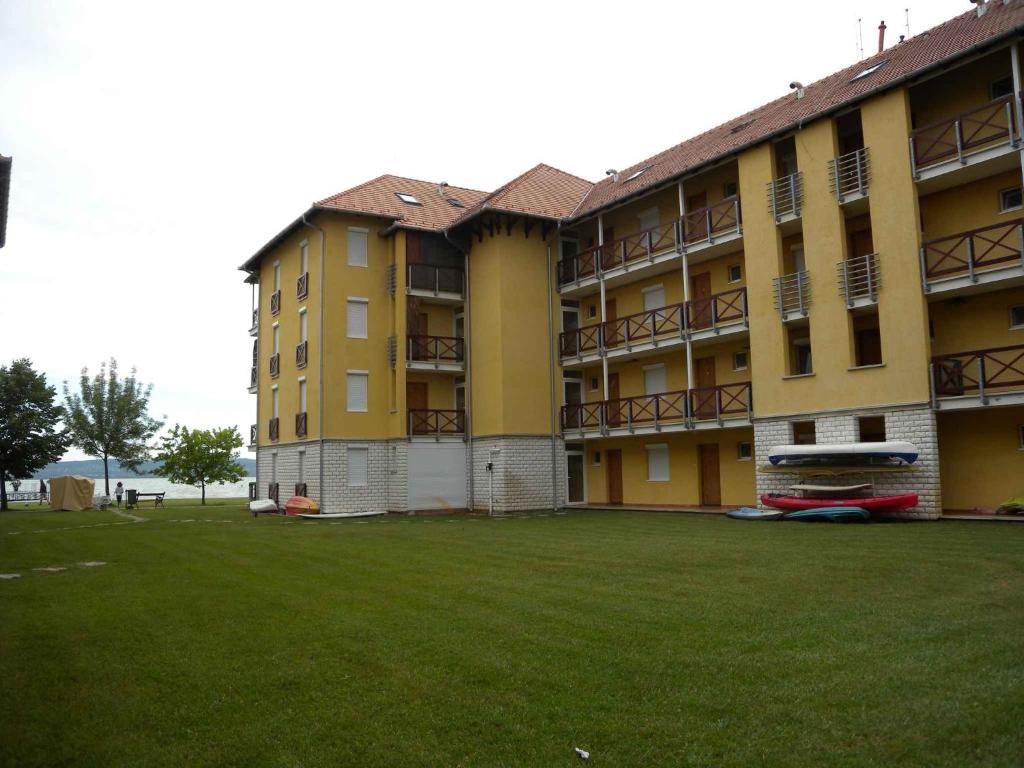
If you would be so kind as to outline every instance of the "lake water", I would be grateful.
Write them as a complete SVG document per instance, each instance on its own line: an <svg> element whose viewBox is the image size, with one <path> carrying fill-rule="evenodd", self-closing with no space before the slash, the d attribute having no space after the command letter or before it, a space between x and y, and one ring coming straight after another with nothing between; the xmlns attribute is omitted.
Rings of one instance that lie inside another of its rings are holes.
<svg viewBox="0 0 1024 768"><path fill-rule="evenodd" d="M116 483L120 480L126 489L134 489L140 492L165 492L168 499L201 498L201 488L171 483L163 478L147 478L143 477L123 478L110 477L111 496L113 496ZM248 477L237 483L215 484L207 485L206 494L207 498L248 498L248 484L255 481L255 477ZM38 492L39 480L26 480L21 482L20 491L25 492ZM95 491L97 495L102 494L104 489L103 478L94 478L96 482ZM15 491L9 481L6 485L9 493Z"/></svg>

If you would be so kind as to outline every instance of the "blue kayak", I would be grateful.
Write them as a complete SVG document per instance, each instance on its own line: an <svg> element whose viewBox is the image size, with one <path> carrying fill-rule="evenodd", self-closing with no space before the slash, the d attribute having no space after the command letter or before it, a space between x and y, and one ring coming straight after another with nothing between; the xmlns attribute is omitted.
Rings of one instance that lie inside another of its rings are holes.
<svg viewBox="0 0 1024 768"><path fill-rule="evenodd" d="M747 507L726 511L727 516L733 519L744 520L778 520L782 518L784 514L783 510L771 509L763 510Z"/></svg>
<svg viewBox="0 0 1024 768"><path fill-rule="evenodd" d="M840 506L838 507L821 507L803 510L798 510L787 512L782 516L782 520L790 520L810 522L869 522L871 513L861 507Z"/></svg>

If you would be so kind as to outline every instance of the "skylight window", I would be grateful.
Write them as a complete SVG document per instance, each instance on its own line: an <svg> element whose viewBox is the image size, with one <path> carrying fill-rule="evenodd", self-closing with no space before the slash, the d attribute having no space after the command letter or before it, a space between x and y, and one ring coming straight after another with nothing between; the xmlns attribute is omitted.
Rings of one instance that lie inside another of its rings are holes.
<svg viewBox="0 0 1024 768"><path fill-rule="evenodd" d="M464 204L456 198L450 197L451 198L446 198L447 202L453 207L458 208L465 208Z"/></svg>
<svg viewBox="0 0 1024 768"><path fill-rule="evenodd" d="M742 122L735 125L730 128L730 133L734 134L738 133L751 125L754 122L753 118Z"/></svg>
<svg viewBox="0 0 1024 768"><path fill-rule="evenodd" d="M867 68L860 72L850 80L851 83L867 77L877 71L889 62L888 60L884 60Z"/></svg>
<svg viewBox="0 0 1024 768"><path fill-rule="evenodd" d="M420 201L412 194L400 192L395 192L396 196L404 203L411 205L421 205Z"/></svg>
<svg viewBox="0 0 1024 768"><path fill-rule="evenodd" d="M629 182L636 179L646 172L649 169L646 167L634 172L624 179L623 178L623 183Z"/></svg>

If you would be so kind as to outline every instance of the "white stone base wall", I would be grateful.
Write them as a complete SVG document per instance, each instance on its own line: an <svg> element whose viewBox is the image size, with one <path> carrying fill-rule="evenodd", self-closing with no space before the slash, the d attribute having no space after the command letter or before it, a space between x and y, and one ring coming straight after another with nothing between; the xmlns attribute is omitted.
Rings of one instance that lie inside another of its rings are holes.
<svg viewBox="0 0 1024 768"><path fill-rule="evenodd" d="M280 487L280 498L282 502L293 495L296 483L305 482L307 486L307 495L314 499L320 499L319 476L319 453L320 447L318 442L309 442L266 446L258 447L257 452L258 465L257 474L257 497L262 499L269 498L269 485L276 481ZM301 470L299 458L300 452L303 454ZM276 454L276 471L274 457Z"/></svg>
<svg viewBox="0 0 1024 768"><path fill-rule="evenodd" d="M467 471L467 478L472 471L473 483L472 506L476 509L488 509L490 481L485 465L492 460L490 452L493 448L500 449L501 453L493 457L494 466L493 481L495 511L501 513L552 508L552 441L550 436L500 436L474 439L470 467ZM564 506L566 497L565 456L564 441L556 438L555 459L555 507Z"/></svg>
<svg viewBox="0 0 1024 768"><path fill-rule="evenodd" d="M389 511L389 488L394 477L396 484L400 482L404 492L405 484L405 473L392 476L390 470L391 441L375 441L357 440L351 441L331 440L324 443L324 495L320 501L322 511L326 513L383 512ZM348 446L364 447L368 448L367 484L359 486L348 485Z"/></svg>
<svg viewBox="0 0 1024 768"><path fill-rule="evenodd" d="M790 493L790 486L806 475L799 470L783 473L769 473L761 471L761 467L768 464L768 452L773 446L793 443L792 422L814 420L816 441L819 445L858 442L858 417L884 415L887 440L906 440L916 445L920 453L913 467L904 472L856 474L832 477L816 476L813 483L824 485L849 485L861 483L873 483L873 495L891 495L914 492L919 494L919 506L905 512L893 513L894 518L935 520L941 516L941 486L940 482L937 431L934 413L929 407L894 410L868 409L840 414L804 415L755 422L755 456L757 463L756 484L758 496L768 493Z"/></svg>

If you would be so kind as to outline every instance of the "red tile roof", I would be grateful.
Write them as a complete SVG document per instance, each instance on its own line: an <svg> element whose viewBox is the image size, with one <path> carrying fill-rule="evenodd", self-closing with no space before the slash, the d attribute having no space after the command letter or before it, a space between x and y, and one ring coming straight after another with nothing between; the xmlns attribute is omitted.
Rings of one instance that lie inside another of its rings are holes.
<svg viewBox="0 0 1024 768"><path fill-rule="evenodd" d="M568 219L592 188L593 183L545 164L538 165L507 183L485 198L472 209L464 213L455 223L461 223L486 210L526 215L555 220Z"/></svg>
<svg viewBox="0 0 1024 768"><path fill-rule="evenodd" d="M807 86L802 100L792 93L751 111L621 171L617 182L609 178L596 184L573 218L586 216L626 198L654 187L753 145L877 92L885 90L942 62L961 56L971 49L991 43L1020 29L1024 23L1024 2L1013 0L1006 6L1001 0L989 0L986 13L980 17L972 10ZM855 81L855 76L876 64L885 62L878 70ZM645 172L632 181L623 181L644 168Z"/></svg>

